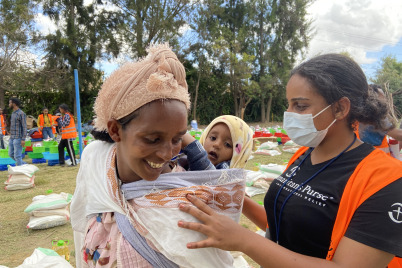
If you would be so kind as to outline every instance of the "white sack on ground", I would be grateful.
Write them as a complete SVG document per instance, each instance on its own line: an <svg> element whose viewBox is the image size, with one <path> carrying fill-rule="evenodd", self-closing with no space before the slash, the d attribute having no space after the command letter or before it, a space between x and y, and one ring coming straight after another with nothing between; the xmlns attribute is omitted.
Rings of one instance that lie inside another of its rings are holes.
<svg viewBox="0 0 402 268"><path fill-rule="evenodd" d="M16 268L54 268L54 267L61 268L73 268L73 266L67 261L62 257L57 254L54 250L43 248L36 248L31 256L25 259L23 263Z"/></svg>

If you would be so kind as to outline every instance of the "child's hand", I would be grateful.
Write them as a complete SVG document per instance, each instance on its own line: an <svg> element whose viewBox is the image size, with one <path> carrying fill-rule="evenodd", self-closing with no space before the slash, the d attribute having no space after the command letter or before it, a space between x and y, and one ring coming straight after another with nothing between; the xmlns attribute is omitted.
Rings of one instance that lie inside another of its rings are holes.
<svg viewBox="0 0 402 268"><path fill-rule="evenodd" d="M183 136L182 141L182 148L186 147L186 146L195 141L195 138L188 133L187 133Z"/></svg>

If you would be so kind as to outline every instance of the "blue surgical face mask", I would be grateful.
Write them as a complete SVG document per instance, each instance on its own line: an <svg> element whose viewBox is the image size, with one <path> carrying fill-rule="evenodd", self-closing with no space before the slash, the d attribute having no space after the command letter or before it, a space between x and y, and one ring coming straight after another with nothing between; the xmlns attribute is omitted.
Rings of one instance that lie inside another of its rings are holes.
<svg viewBox="0 0 402 268"><path fill-rule="evenodd" d="M287 133L290 139L299 145L309 147L315 147L319 145L325 137L329 128L335 123L336 119L324 130L318 131L315 127L313 119L319 115L332 105L328 105L327 107L322 110L313 117L312 114L300 114L292 112L284 112L284 120L283 127Z"/></svg>

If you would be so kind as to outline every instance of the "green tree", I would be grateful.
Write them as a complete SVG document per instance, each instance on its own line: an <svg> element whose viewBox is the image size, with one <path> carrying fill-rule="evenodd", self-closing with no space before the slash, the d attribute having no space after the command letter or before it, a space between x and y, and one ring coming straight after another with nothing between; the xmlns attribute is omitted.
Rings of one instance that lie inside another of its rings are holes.
<svg viewBox="0 0 402 268"><path fill-rule="evenodd" d="M16 83L21 85L20 81L29 81L29 77L21 74L27 74L27 72L19 73L17 72L23 68L28 69L35 66L35 60L30 57L29 49L38 43L39 39L34 27L33 18L34 20L34 4L29 0L2 0L0 3L0 107L5 107L5 95L8 92L16 92ZM24 89L21 86L19 90Z"/></svg>
<svg viewBox="0 0 402 268"><path fill-rule="evenodd" d="M242 117L247 106L253 97L256 89L256 85L249 81L254 68L252 63L255 57L251 54L247 53L248 41L251 38L249 29L250 29L248 17L248 13L246 1L238 0L220 1L222 0L211 0L201 2L198 8L198 12L205 18L198 20L198 25L202 25L204 32L204 39L211 49L208 52L208 60L228 75L229 79L225 89L232 94L234 106L234 112L236 116Z"/></svg>
<svg viewBox="0 0 402 268"><path fill-rule="evenodd" d="M260 87L259 96L261 103L261 121L265 122L269 121L272 108L272 104L274 99L279 103L283 102L285 88L290 71L293 67L298 56L303 55L303 51L308 45L310 38L308 34L310 30L311 23L306 17L308 5L313 1L310 0L254 0L249 2L250 7L250 16L252 21L253 29L252 34L256 36L255 41L250 48L254 51L249 53L257 54L255 64L259 67L253 78L257 81Z"/></svg>
<svg viewBox="0 0 402 268"><path fill-rule="evenodd" d="M103 73L96 68L95 64L103 58L117 57L120 51L120 44L118 38L115 34L122 22L117 13L104 8L101 1L93 1L88 5L84 5L84 0L42 0L44 14L48 15L58 26L56 32L46 36L47 44L45 49L47 53L45 70L53 74L52 81L65 97L66 103L75 108L75 93L73 70L78 69L80 91L90 95L89 99L80 99L83 101L82 106L88 105L92 106L93 101L102 82Z"/></svg>
<svg viewBox="0 0 402 268"><path fill-rule="evenodd" d="M402 110L402 62L398 62L395 56L390 56L390 55L381 59L381 67L377 70L375 79L370 80L374 83L382 86L387 88L392 95L394 103L394 105L400 113Z"/></svg>
<svg viewBox="0 0 402 268"><path fill-rule="evenodd" d="M120 16L123 20L122 29L122 35L131 57L135 58L139 58L146 55L146 48L153 43L161 43L168 42L172 46L177 45L177 39L180 35L180 31L181 27L185 26L187 17L191 12L193 4L198 1L182 0L164 0L160 1L152 0L109 0L121 10Z"/></svg>

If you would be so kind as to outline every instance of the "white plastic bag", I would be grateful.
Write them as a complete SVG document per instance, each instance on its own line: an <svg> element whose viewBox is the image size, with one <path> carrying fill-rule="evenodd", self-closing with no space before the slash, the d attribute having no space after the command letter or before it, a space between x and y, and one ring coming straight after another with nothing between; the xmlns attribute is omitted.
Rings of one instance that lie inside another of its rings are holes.
<svg viewBox="0 0 402 268"><path fill-rule="evenodd" d="M37 170L38 172L39 168L37 166L29 164L25 164L23 165L14 167L9 165L8 168L8 172L10 175L17 174L24 174L27 176L32 177Z"/></svg>
<svg viewBox="0 0 402 268"><path fill-rule="evenodd" d="M42 195L36 196L32 199L34 201L23 211L27 213L37 210L45 210L54 209L65 208L71 202L72 196L73 195L65 193L61 192L63 193L57 194Z"/></svg>
<svg viewBox="0 0 402 268"><path fill-rule="evenodd" d="M281 155L281 152L277 149L273 149L271 150L258 148L254 153L254 154L261 155L274 156Z"/></svg>
<svg viewBox="0 0 402 268"><path fill-rule="evenodd" d="M28 176L24 174L12 174L11 176L10 174L5 184L9 185L12 184L26 184L33 183L34 179L34 176Z"/></svg>
<svg viewBox="0 0 402 268"><path fill-rule="evenodd" d="M27 226L28 229L46 229L66 224L68 221L67 217L58 215L53 215L51 216L37 217L31 216L29 222Z"/></svg>
<svg viewBox="0 0 402 268"><path fill-rule="evenodd" d="M48 216L57 215L67 217L65 218L70 219L70 214L67 208L63 208L61 209L40 210L35 210L31 212L30 211L30 215L37 217L41 217Z"/></svg>
<svg viewBox="0 0 402 268"><path fill-rule="evenodd" d="M25 259L23 263L16 268L54 268L54 267L61 268L73 268L73 266L62 257L57 254L54 250L43 248L36 248L31 256Z"/></svg>
<svg viewBox="0 0 402 268"><path fill-rule="evenodd" d="M5 190L10 190L8 191L17 190L21 190L25 189L32 188L35 186L33 180L31 183L17 184L10 184L5 186Z"/></svg>

